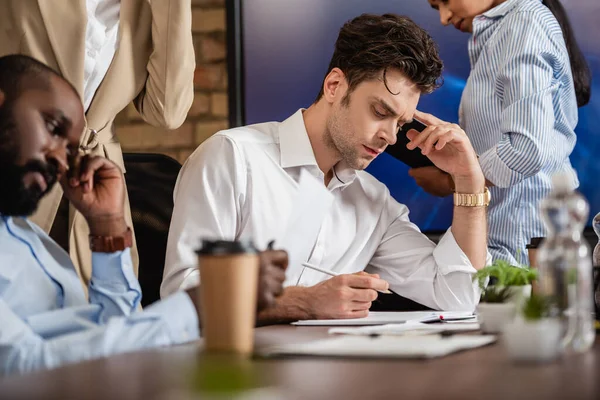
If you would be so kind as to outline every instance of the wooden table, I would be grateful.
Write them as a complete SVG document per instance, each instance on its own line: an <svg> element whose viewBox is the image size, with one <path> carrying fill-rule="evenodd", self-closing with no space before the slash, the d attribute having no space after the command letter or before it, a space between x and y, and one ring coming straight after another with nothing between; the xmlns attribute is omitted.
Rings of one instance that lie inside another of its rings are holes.
<svg viewBox="0 0 600 400"><path fill-rule="evenodd" d="M581 399L600 399L600 340L593 350L583 355L571 356L550 364L538 365L520 365L509 362L500 344L426 361L420 360L354 360L311 358L248 361L247 365L266 389L251 398L320 399ZM197 381L198 370L208 365L209 360L198 351L197 344L122 355L28 375L0 380L0 399L185 399L208 398L193 391L192 376ZM310 327L277 326L257 329L257 345L298 342L327 337L326 328Z"/></svg>

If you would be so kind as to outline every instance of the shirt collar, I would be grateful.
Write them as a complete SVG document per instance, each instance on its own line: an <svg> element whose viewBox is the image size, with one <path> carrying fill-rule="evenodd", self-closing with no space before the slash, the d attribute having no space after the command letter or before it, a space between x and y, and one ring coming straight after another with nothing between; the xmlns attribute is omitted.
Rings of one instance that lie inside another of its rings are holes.
<svg viewBox="0 0 600 400"><path fill-rule="evenodd" d="M318 165L314 153L306 128L303 117L304 108L299 110L280 124L279 128L280 160L282 168L289 168L303 166L314 166L318 171ZM334 179L337 179L342 186L350 184L356 176L356 171L348 166L343 162L339 162L334 168Z"/></svg>
<svg viewBox="0 0 600 400"><path fill-rule="evenodd" d="M306 129L303 118L303 113L304 109L300 109L279 125L279 137L281 160L281 166L285 168L303 166L318 166L316 160Z"/></svg>
<svg viewBox="0 0 600 400"><path fill-rule="evenodd" d="M485 17L491 19L500 18L505 16L511 11L520 3L523 1L532 1L530 0L508 0L493 8L482 14ZM532 0L535 1L542 1L540 0Z"/></svg>
<svg viewBox="0 0 600 400"><path fill-rule="evenodd" d="M340 186L344 187L348 185L353 182L357 174L356 170L348 166L342 161L335 165L334 170L334 179L336 178L340 185Z"/></svg>

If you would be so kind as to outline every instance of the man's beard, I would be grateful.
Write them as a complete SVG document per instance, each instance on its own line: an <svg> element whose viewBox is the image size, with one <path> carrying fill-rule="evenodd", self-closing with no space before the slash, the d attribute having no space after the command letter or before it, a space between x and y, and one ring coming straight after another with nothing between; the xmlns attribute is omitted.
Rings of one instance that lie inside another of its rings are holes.
<svg viewBox="0 0 600 400"><path fill-rule="evenodd" d="M324 136L325 144L336 152L344 163L349 167L356 170L361 170L366 167L365 163L360 162L357 149L352 144L351 136L353 136L352 127L345 123L347 116L347 108L343 105L340 107L344 107L344 113L334 114L329 117L326 124L326 131Z"/></svg>
<svg viewBox="0 0 600 400"><path fill-rule="evenodd" d="M15 157L9 156L4 150L0 154L0 213L9 216L30 216L35 212L42 197L49 192L56 182L58 174L58 170L55 164L51 163L44 163L38 160L31 160L24 166L18 166L13 163L5 161ZM47 184L47 189L43 192L40 186L36 183L31 184L30 187L25 187L24 178L28 172L37 172L42 175Z"/></svg>

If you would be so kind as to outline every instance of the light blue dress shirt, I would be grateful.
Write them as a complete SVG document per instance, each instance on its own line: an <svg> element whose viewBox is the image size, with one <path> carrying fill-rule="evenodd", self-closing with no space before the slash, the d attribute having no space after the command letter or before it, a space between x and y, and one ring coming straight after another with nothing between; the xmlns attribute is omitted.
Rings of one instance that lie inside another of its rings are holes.
<svg viewBox="0 0 600 400"><path fill-rule="evenodd" d="M88 301L68 254L61 248L40 228L26 219L0 216L0 375L26 372L143 348L169 345L193 340L199 337L197 313L187 293L180 292L148 307L142 312L136 311L141 299L141 289L133 271L129 250L110 254L93 252L92 259L93 268Z"/></svg>
<svg viewBox="0 0 600 400"><path fill-rule="evenodd" d="M480 163L486 178L497 186L490 189L492 200L488 211L489 227L489 247L493 258L528 264L526 245L532 237L543 237L547 233L539 214L539 202L550 193L552 176L559 172L568 173L574 189L580 185L569 159L576 141L574 130L578 120L577 105L568 53L559 24L549 9L538 0L508 0L475 19L469 45L469 52L472 70L461 100L460 121L480 158Z"/></svg>

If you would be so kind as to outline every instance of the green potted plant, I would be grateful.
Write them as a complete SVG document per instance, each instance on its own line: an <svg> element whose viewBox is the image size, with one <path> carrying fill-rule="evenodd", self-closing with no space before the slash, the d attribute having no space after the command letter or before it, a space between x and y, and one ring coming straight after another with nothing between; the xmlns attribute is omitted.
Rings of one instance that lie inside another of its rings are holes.
<svg viewBox="0 0 600 400"><path fill-rule="evenodd" d="M511 359L518 361L540 362L553 360L560 354L561 348L561 329L559 319L553 315L553 303L551 298L534 294L524 301L523 305L519 310L517 317L505 328L503 341Z"/></svg>
<svg viewBox="0 0 600 400"><path fill-rule="evenodd" d="M524 265L514 266L503 260L496 260L493 264L482 269L477 272L474 277L478 281L480 288L483 288L493 280L492 284L501 288L508 287L508 297L520 306L522 300L529 297L531 293L531 284L537 277L537 270L532 269Z"/></svg>
<svg viewBox="0 0 600 400"><path fill-rule="evenodd" d="M497 333L502 331L505 325L513 319L516 311L516 306L514 302L509 301L510 297L510 292L509 287L500 287L493 285L488 287L482 288L482 296L476 310L482 331L486 333Z"/></svg>
<svg viewBox="0 0 600 400"><path fill-rule="evenodd" d="M482 329L485 332L492 333L501 332L506 324L512 320L516 312L516 308L531 294L531 283L537 276L537 271L531 269L525 266L513 266L507 262L502 260L496 260L493 264L480 270L474 275L473 279L477 281L483 295L477 308L477 313L479 317Z"/></svg>

